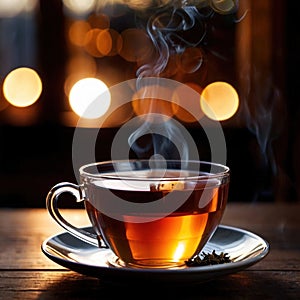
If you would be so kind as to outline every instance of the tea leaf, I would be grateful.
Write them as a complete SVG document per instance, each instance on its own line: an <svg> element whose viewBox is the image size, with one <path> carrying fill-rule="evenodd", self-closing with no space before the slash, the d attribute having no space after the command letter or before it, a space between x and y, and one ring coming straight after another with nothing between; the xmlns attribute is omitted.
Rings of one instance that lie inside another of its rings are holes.
<svg viewBox="0 0 300 300"><path fill-rule="evenodd" d="M220 252L222 253L218 254L213 249L212 253L207 253L203 252L199 255L197 255L185 262L187 266L191 267L194 266L201 266L214 265L228 263L232 262L232 261L228 255L228 253ZM203 258L200 257L202 256Z"/></svg>

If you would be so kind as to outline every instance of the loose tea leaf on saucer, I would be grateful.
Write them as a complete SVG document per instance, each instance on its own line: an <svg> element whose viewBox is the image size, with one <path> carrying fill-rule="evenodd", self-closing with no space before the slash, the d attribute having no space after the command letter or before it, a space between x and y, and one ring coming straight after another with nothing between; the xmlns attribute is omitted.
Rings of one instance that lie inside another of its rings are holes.
<svg viewBox="0 0 300 300"><path fill-rule="evenodd" d="M187 261L186 260L186 265L189 266L203 266L221 264L228 263L232 262L232 261L228 255L228 253L220 252L222 253L218 254L213 249L212 253L207 253L203 252L199 255L197 255ZM202 259L201 257L202 255Z"/></svg>

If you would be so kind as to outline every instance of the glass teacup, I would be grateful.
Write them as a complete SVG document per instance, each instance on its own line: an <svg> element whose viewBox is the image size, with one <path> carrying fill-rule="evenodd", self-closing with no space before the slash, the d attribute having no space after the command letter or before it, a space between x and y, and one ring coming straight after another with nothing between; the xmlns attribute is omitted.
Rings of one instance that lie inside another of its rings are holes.
<svg viewBox="0 0 300 300"><path fill-rule="evenodd" d="M59 224L73 235L87 242L97 246L110 248L118 260L118 265L143 268L166 268L183 267L188 260L201 251L220 223L226 206L230 179L230 169L226 166L210 162L198 161L160 160L120 160L95 163L82 166L79 170L81 181L80 185L64 182L55 185L47 195L47 207L50 214ZM62 217L59 211L58 204L59 195L65 192L72 193L78 201L84 201L85 208L96 235L92 234L84 229L75 227Z"/></svg>

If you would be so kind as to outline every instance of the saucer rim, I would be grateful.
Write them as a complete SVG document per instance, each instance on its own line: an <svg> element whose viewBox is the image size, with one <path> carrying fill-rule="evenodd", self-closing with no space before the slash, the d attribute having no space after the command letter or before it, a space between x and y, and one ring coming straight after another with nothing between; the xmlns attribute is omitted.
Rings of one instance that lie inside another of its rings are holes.
<svg viewBox="0 0 300 300"><path fill-rule="evenodd" d="M134 275L146 274L156 276L161 280L161 275L169 275L171 276L176 275L193 274L197 277L202 277L199 279L207 280L224 275L238 272L255 264L267 256L270 250L270 244L262 237L248 230L242 228L220 224L218 228L239 232L252 237L259 241L262 244L263 248L260 253L259 253L253 257L242 259L244 260L224 264L201 266L194 266L176 269L159 269L141 268L119 267L115 267L110 265L104 266L92 265L86 264L73 260L53 255L47 249L49 241L62 235L65 234L72 236L68 231L63 231L59 233L52 235L42 242L41 247L42 252L51 260L67 269L86 275L104 279L102 278L108 275L113 276L122 276L131 274ZM92 248L98 248L81 240L79 241L88 245ZM100 249L98 251L111 252L111 249ZM81 227L84 228L92 228L91 226ZM163 281L169 281L166 277Z"/></svg>

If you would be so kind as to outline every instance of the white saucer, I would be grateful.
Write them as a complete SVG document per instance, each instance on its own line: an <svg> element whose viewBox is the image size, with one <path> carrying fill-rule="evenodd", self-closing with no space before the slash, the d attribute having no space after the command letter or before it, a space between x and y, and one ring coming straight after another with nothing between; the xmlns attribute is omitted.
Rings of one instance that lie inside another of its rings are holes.
<svg viewBox="0 0 300 300"><path fill-rule="evenodd" d="M187 284L197 283L242 270L251 266L263 259L269 252L269 243L254 233L238 228L228 226L220 225L202 251L210 253L214 250L218 253L222 252L227 253L233 262L217 265L184 267L179 269L148 269L111 266L108 262L113 256L112 252L108 249L104 249L98 248L76 238L67 232L64 232L53 236L44 241L41 246L42 251L48 258L64 267L82 274L102 279L104 281L115 283L145 282ZM91 227L85 229L92 231Z"/></svg>

